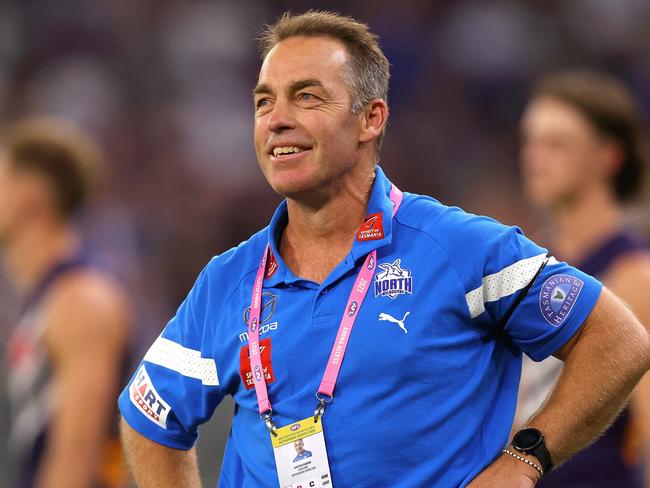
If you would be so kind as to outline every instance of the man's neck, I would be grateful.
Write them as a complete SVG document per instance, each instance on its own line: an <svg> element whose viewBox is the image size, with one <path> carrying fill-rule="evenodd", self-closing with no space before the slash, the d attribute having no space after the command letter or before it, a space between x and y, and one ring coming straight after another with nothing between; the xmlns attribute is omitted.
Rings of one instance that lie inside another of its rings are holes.
<svg viewBox="0 0 650 488"><path fill-rule="evenodd" d="M368 202L375 177L374 169L367 169L342 180L337 187L329 190L329 194L318 205L308 204L292 199L287 199L288 213L288 223L283 233L279 252L288 266L296 275L319 283L323 281L342 259L350 252L356 232L362 223L367 211Z"/></svg>
<svg viewBox="0 0 650 488"><path fill-rule="evenodd" d="M553 232L553 246L558 258L573 263L579 263L600 244L622 227L622 211L612 195L605 189L598 190L584 193L573 201L557 208L551 213L551 220Z"/></svg>
<svg viewBox="0 0 650 488"><path fill-rule="evenodd" d="M70 256L79 249L80 244L78 236L71 228L63 224L53 223L44 225L32 226L23 229L4 244L2 256L9 278L13 283L19 295L25 296L32 292L51 267L61 260Z"/></svg>

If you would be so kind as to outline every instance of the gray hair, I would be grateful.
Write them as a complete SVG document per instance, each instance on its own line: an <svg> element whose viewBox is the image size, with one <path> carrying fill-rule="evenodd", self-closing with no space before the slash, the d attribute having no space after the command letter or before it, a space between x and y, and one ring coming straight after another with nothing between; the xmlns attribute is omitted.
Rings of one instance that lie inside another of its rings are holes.
<svg viewBox="0 0 650 488"><path fill-rule="evenodd" d="M339 14L325 11L311 10L297 15L287 11L273 24L265 26L259 38L261 58L264 59L274 46L287 38L300 36L311 37L330 37L340 41L346 46L349 56L349 62L343 77L351 92L351 111L356 114L373 99L388 100L389 62L379 46L378 36L370 32L368 26L353 19ZM377 152L379 151L383 137L383 131L377 140Z"/></svg>

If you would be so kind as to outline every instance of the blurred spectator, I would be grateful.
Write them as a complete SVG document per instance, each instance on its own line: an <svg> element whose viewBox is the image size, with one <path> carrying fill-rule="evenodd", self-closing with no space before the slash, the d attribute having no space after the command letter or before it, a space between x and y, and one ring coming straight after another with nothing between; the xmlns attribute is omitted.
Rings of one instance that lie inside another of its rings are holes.
<svg viewBox="0 0 650 488"><path fill-rule="evenodd" d="M522 159L525 190L529 200L549 214L547 245L558 259L567 261L599 279L627 303L645 325L650 328L650 304L647 299L650 288L650 243L625 222L624 204L636 197L643 186L645 163L642 153L637 108L629 92L618 80L596 72L577 71L556 74L543 79L534 91L523 118L522 127L523 144ZM642 481L642 467L650 458L650 377L646 377L636 389L630 406L597 442L540 480L538 487L571 488L579 486L641 488L650 485L650 480ZM523 373L517 421L521 425L538 409L561 373L562 363L552 358L539 364L527 362Z"/></svg>
<svg viewBox="0 0 650 488"><path fill-rule="evenodd" d="M115 279L92 263L84 248L82 239L73 226L73 217L85 203L101 173L101 157L92 140L60 119L40 118L26 120L10 127L0 143L0 254L8 276L23 304L20 319L10 338L7 351L10 410L9 443L15 471L13 486L24 488L69 487L75 486L113 488L125 486L127 479L122 465L120 445L116 438L114 399L127 367L128 329L131 318L130 306L125 292Z"/></svg>

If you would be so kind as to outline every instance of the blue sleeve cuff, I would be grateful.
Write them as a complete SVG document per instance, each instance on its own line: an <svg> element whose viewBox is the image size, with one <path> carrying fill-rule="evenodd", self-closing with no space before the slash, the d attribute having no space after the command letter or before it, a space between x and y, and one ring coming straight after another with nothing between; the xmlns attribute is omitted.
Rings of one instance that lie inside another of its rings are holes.
<svg viewBox="0 0 650 488"><path fill-rule="evenodd" d="M169 431L165 431L155 425L145 417L131 404L127 387L119 397L118 402L119 409L124 420L136 431L145 437L159 444L172 448L182 450L190 450L194 445L199 435L184 435Z"/></svg>
<svg viewBox="0 0 650 488"><path fill-rule="evenodd" d="M542 361L557 351L567 343L580 329L592 311L597 302L602 290L603 286L599 281L593 280L593 286L584 286L580 309L576 309L562 329L553 339L534 351L526 351L530 358L537 362Z"/></svg>

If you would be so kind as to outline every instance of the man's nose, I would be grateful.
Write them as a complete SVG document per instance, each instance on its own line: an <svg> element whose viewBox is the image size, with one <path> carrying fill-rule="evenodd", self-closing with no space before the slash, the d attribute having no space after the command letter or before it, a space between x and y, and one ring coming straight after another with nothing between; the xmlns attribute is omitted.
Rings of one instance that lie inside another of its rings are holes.
<svg viewBox="0 0 650 488"><path fill-rule="evenodd" d="M286 100L278 98L275 103L267 123L268 125L268 129L273 132L279 132L295 128L295 121L293 109L290 103Z"/></svg>

